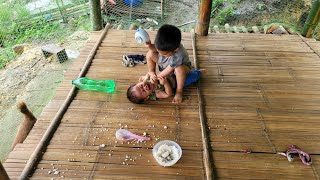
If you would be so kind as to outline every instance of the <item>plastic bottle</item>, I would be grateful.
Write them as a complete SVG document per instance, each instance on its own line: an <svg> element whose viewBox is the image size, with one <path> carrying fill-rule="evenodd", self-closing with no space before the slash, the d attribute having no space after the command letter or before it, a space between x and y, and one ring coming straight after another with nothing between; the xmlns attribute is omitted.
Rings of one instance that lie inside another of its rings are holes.
<svg viewBox="0 0 320 180"><path fill-rule="evenodd" d="M109 93L114 92L115 88L115 84L114 80L94 80L89 78L84 77L74 80L72 80L72 84L75 85L78 89L85 90L89 90L103 92Z"/></svg>

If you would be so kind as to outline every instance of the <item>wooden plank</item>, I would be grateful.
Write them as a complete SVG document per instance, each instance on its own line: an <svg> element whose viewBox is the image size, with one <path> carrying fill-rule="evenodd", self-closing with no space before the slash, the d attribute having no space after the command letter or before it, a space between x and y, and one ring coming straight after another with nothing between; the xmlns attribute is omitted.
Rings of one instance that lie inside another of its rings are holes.
<svg viewBox="0 0 320 180"><path fill-rule="evenodd" d="M285 157L277 154L265 154L253 153L249 154L238 152L213 152L217 174L219 179L317 179L314 174L311 166L304 165L297 157L293 162L288 162Z"/></svg>

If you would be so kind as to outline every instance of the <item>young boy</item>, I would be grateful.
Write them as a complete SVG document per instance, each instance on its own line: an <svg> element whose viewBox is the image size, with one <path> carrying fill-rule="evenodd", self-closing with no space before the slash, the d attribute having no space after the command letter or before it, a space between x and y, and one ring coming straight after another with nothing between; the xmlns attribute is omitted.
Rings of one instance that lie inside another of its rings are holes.
<svg viewBox="0 0 320 180"><path fill-rule="evenodd" d="M149 99L153 100L157 99L166 98L172 97L174 89L177 87L176 78L174 74L166 77L158 77L159 82L160 86L159 87L157 82L155 83L152 81L147 81L143 79L147 76L140 77L139 81L141 82L132 85L128 88L127 93L127 98L132 102L138 104L140 104ZM201 70L191 70L188 74L185 81L184 86L185 87L199 80L200 76L207 72L203 69ZM149 74L146 75L148 76Z"/></svg>
<svg viewBox="0 0 320 180"><path fill-rule="evenodd" d="M183 93L183 89L187 74L188 74L191 68L191 62L189 59L186 49L182 46L181 41L181 34L180 30L176 27L171 25L165 25L161 26L157 33L154 44L151 44L151 40L145 44L148 46L149 50L146 56L148 69L148 73L151 77L151 81L154 82L158 79L161 80L157 77L166 77L173 73L175 74L177 83L176 92L172 103L176 103L178 104L182 102ZM158 65L160 73L156 76L156 65Z"/></svg>

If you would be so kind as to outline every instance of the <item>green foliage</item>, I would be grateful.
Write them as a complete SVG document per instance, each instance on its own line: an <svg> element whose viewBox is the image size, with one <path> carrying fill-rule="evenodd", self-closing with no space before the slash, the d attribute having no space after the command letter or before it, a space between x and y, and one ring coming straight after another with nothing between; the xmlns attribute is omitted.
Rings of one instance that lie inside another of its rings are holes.
<svg viewBox="0 0 320 180"><path fill-rule="evenodd" d="M0 5L0 41L5 38L7 30L8 31L10 31L10 24L12 20L13 13L10 10L10 9L2 5Z"/></svg>
<svg viewBox="0 0 320 180"><path fill-rule="evenodd" d="M239 0L213 0L212 5L211 16L215 22L216 20L216 22L221 25L225 23L228 18L233 16L237 6L233 5L241 1Z"/></svg>
<svg viewBox="0 0 320 180"><path fill-rule="evenodd" d="M26 9L18 4L15 5L14 8L8 8L8 5L0 5L0 46L3 46L3 48L0 48L0 68L1 68L8 62L14 58L14 54L11 48L14 44L16 38L13 34L17 25L13 22L14 18L19 17L22 15L26 15L27 13Z"/></svg>
<svg viewBox="0 0 320 180"><path fill-rule="evenodd" d="M6 22L7 20L11 20L12 14L12 13L9 8L5 7L4 5L0 5L0 11L1 9L0 14L0 20L1 24Z"/></svg>
<svg viewBox="0 0 320 180"><path fill-rule="evenodd" d="M266 8L267 8L265 3L261 2L263 3L259 3L256 5L256 9L260 11L266 10Z"/></svg>
<svg viewBox="0 0 320 180"><path fill-rule="evenodd" d="M71 0L72 4L83 4L89 2L89 0Z"/></svg>
<svg viewBox="0 0 320 180"><path fill-rule="evenodd" d="M225 0L213 0L212 3L212 10L216 9L217 8L218 8L223 5L224 1Z"/></svg>
<svg viewBox="0 0 320 180"><path fill-rule="evenodd" d="M30 13L25 7L25 6L19 4L15 4L13 9L15 10L15 19L19 19L30 15Z"/></svg>
<svg viewBox="0 0 320 180"><path fill-rule="evenodd" d="M52 39L52 34L58 33L60 30L63 34L66 31L60 28L60 23L56 22L48 22L44 20L40 20L42 21L35 21L31 22L31 25L26 25L26 26L22 28L20 27L14 30L18 31L16 32L17 38L17 43L21 43L31 41L37 39L47 40Z"/></svg>
<svg viewBox="0 0 320 180"><path fill-rule="evenodd" d="M219 12L216 18L218 22L220 25L225 24L227 19L232 16L234 15L235 8L233 7L229 7L227 8L226 8L220 11Z"/></svg>
<svg viewBox="0 0 320 180"><path fill-rule="evenodd" d="M90 21L89 16L82 16L76 19L74 19L75 23L74 24L76 25L74 25L76 29L88 31L90 31L92 28L91 24L89 23Z"/></svg>
<svg viewBox="0 0 320 180"><path fill-rule="evenodd" d="M11 48L13 46L16 44L27 43L31 43L38 40L45 41L63 36L64 35L68 32L60 26L60 23L56 22L47 22L43 20L44 21L30 21L30 23L23 25L18 24L13 22L11 27L6 28L10 31L4 32L4 36L1 38L4 48L1 49L0 62L0 68L2 68L6 63L10 61L15 57L13 52Z"/></svg>
<svg viewBox="0 0 320 180"><path fill-rule="evenodd" d="M79 29L89 31L91 27L89 21L90 23L89 16L83 17L71 18L72 20L67 23L61 23L57 21L49 21L52 19L44 17L38 16L34 18L30 18L30 12L26 9L24 5L15 2L26 0L16 0L11 4L0 4L0 68L4 67L10 61L16 57L11 47L17 44L28 43L52 41L52 40L59 41L63 41L65 36L69 35L73 30Z"/></svg>
<svg viewBox="0 0 320 180"><path fill-rule="evenodd" d="M4 67L7 63L15 57L15 56L11 48L11 47L9 48L0 48L0 69Z"/></svg>
<svg viewBox="0 0 320 180"><path fill-rule="evenodd" d="M0 6L0 42L2 42L5 37L8 25L9 25L10 19L10 11L6 8L5 8L2 6Z"/></svg>

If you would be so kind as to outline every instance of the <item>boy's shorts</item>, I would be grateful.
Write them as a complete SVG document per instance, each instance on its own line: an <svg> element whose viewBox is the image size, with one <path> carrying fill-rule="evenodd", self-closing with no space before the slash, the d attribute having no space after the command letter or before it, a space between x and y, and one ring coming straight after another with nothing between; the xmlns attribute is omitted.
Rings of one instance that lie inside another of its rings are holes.
<svg viewBox="0 0 320 180"><path fill-rule="evenodd" d="M190 71L187 76L185 82L184 87L186 87L192 84L193 83L197 82L200 78L201 76L201 72L198 70L190 70Z"/></svg>
<svg viewBox="0 0 320 180"><path fill-rule="evenodd" d="M201 72L198 70L190 70L188 74L187 75L185 82L184 87L186 87L192 84L193 83L197 82L200 78L201 76ZM176 77L173 73L173 77L175 80L175 87L177 87L177 84Z"/></svg>

